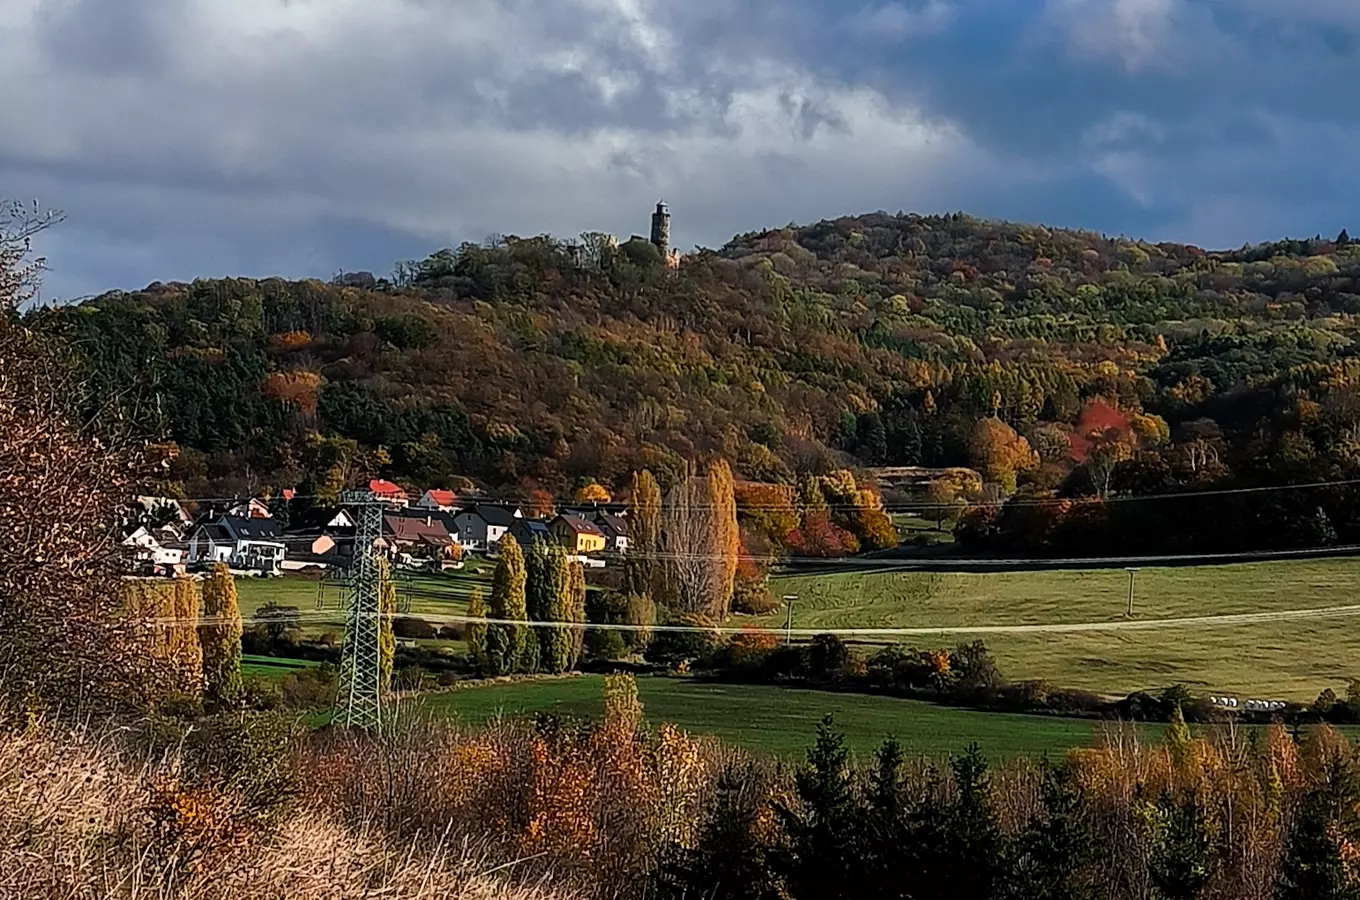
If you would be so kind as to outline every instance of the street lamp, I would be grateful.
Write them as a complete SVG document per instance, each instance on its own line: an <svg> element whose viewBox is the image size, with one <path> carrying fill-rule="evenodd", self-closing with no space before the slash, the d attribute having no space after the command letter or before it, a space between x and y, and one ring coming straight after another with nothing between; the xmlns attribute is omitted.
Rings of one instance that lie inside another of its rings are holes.
<svg viewBox="0 0 1360 900"><path fill-rule="evenodd" d="M1134 581L1135 573L1140 569L1137 567L1125 567L1129 574L1127 617L1131 619L1134 615Z"/></svg>
<svg viewBox="0 0 1360 900"><path fill-rule="evenodd" d="M791 643L791 633L793 606L798 595L784 595L782 599L787 604L787 611L785 632L786 644Z"/></svg>

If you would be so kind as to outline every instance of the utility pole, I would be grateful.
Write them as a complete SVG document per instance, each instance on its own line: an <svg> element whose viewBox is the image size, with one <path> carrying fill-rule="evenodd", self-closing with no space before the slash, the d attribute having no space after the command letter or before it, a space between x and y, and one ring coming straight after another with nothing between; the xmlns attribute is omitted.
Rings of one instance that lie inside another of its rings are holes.
<svg viewBox="0 0 1360 900"><path fill-rule="evenodd" d="M785 641L786 645L791 644L791 635L793 608L794 603L797 599L797 595L783 595L783 599L787 606L787 611L785 631Z"/></svg>
<svg viewBox="0 0 1360 900"><path fill-rule="evenodd" d="M380 573L375 544L382 534L383 508L368 491L345 492L343 501L356 506L357 522L353 555L348 574L349 605L343 645L336 710L338 724L376 730L381 724L382 690L380 636L381 632Z"/></svg>
<svg viewBox="0 0 1360 900"><path fill-rule="evenodd" d="M1131 619L1134 615L1134 583L1135 573L1140 569L1137 567L1125 567L1129 574L1127 617Z"/></svg>

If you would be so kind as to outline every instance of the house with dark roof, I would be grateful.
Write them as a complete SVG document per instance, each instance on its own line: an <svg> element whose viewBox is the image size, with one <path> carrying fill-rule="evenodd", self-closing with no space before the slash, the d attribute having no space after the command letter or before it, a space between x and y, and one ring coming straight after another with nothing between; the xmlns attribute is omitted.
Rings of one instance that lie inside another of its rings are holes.
<svg viewBox="0 0 1360 900"><path fill-rule="evenodd" d="M352 558L356 530L354 518L350 512L341 507L311 507L292 518L284 537L289 551L283 567L288 569L345 567Z"/></svg>
<svg viewBox="0 0 1360 900"><path fill-rule="evenodd" d="M603 533L607 542L607 549L612 552L626 553L628 545L628 519L623 516L605 512L597 512L591 519Z"/></svg>
<svg viewBox="0 0 1360 900"><path fill-rule="evenodd" d="M276 521L270 518L248 518L225 515L202 521L191 533L188 539L186 561L191 565L207 565L217 562L225 562L232 569L257 571L272 575L277 573L287 553Z"/></svg>
<svg viewBox="0 0 1360 900"><path fill-rule="evenodd" d="M461 510L455 514L454 519L462 546L467 550L487 551L499 542L508 532L517 519L522 518L522 511L515 507L510 507L497 504L477 504Z"/></svg>
<svg viewBox="0 0 1360 900"><path fill-rule="evenodd" d="M558 541L571 553L582 555L604 551L607 545L605 534L596 524L585 518L573 515L560 514L550 522L549 528Z"/></svg>
<svg viewBox="0 0 1360 900"><path fill-rule="evenodd" d="M509 531L524 551L528 551L536 540L549 541L557 540L546 521L524 518L515 519Z"/></svg>
<svg viewBox="0 0 1360 900"><path fill-rule="evenodd" d="M445 514L431 510L402 509L384 513L382 532L378 546L393 556L404 553L416 558L429 559L441 559L451 554L457 541L456 532L450 533Z"/></svg>

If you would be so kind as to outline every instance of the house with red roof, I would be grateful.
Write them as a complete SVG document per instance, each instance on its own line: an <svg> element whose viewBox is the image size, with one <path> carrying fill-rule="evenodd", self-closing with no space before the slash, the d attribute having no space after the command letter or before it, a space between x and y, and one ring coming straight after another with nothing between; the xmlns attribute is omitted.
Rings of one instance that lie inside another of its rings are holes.
<svg viewBox="0 0 1360 900"><path fill-rule="evenodd" d="M396 507L406 507L409 503L409 497L406 491L394 483L384 479L371 479L368 485L368 491L384 504Z"/></svg>
<svg viewBox="0 0 1360 900"><path fill-rule="evenodd" d="M457 512L457 496L452 490L442 489L429 489L422 496L415 505L420 508L437 510L445 512Z"/></svg>

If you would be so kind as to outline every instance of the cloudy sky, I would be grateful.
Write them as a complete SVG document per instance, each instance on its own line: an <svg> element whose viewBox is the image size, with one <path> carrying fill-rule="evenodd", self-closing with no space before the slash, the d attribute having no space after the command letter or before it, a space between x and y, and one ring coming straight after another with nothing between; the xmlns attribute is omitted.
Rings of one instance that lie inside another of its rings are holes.
<svg viewBox="0 0 1360 900"><path fill-rule="evenodd" d="M641 233L659 196L671 203L677 245L719 246L735 233L879 209L968 212L1214 246L1360 228L1360 0L621 0L0 0L0 197L39 199L67 216L39 245L50 262L44 297L64 300L116 287L230 274L329 277L341 269L389 273L394 261L491 234Z"/></svg>

